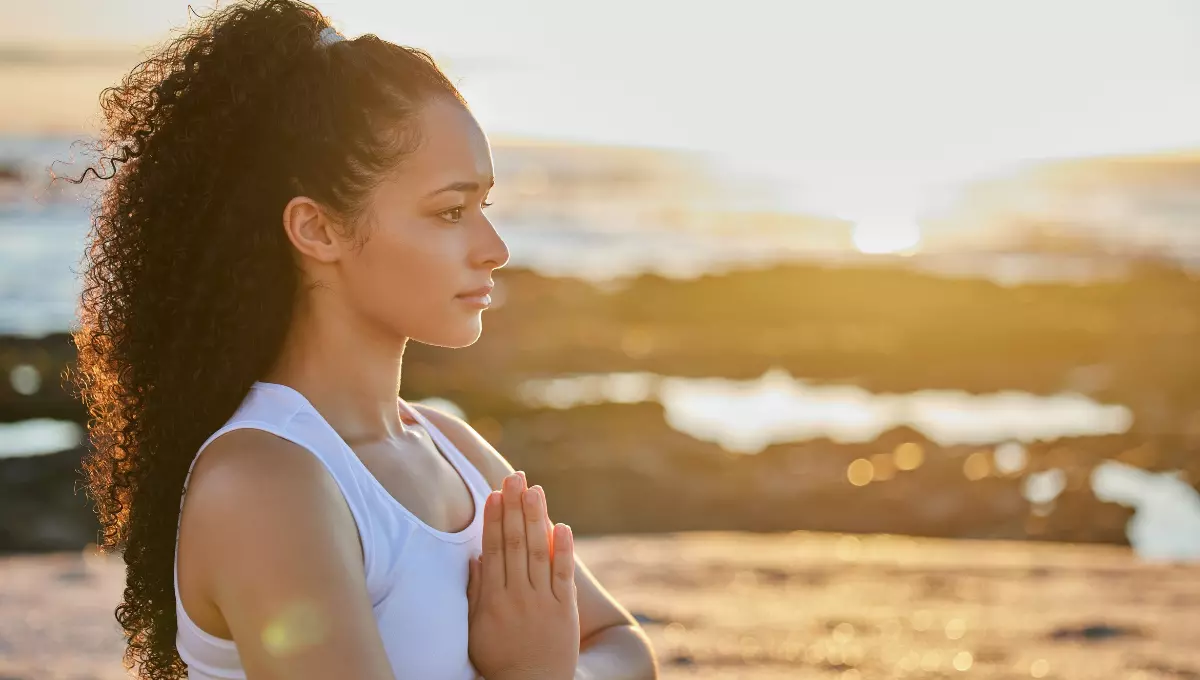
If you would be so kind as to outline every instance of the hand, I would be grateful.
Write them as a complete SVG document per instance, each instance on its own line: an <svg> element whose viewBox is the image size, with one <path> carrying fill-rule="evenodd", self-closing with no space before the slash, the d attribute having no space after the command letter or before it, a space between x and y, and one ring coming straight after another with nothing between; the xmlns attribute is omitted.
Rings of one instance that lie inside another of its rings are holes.
<svg viewBox="0 0 1200 680"><path fill-rule="evenodd" d="M468 589L469 617L469 656L477 671L488 680L572 680L579 656L579 624L574 576L573 536L566 524L549 525L544 493L539 485L527 490L523 473L514 473L503 480L503 491L492 491L485 506L482 557L471 562Z"/></svg>

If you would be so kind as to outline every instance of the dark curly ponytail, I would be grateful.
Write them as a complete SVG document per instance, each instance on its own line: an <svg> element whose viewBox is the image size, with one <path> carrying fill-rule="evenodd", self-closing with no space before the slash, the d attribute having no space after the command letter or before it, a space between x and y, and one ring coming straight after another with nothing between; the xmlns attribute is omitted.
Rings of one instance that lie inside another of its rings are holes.
<svg viewBox="0 0 1200 680"><path fill-rule="evenodd" d="M184 475L200 443L230 417L253 383L267 371L279 351L290 322L299 280L297 266L281 225L282 209L295 194L310 196L354 226L370 189L420 141L413 119L421 103L435 97L462 98L426 53L367 36L323 46L316 38L330 24L314 7L292 0L252 0L214 11L162 46L100 97L106 124L100 163L84 172L107 182L94 216L85 263L79 327L75 334L79 358L73 379L90 411L92 449L84 463L89 489L103 528L102 548L123 552L128 581L116 615L129 640L124 662L146 679L179 678L186 668L177 653L173 579L174 544Z"/></svg>

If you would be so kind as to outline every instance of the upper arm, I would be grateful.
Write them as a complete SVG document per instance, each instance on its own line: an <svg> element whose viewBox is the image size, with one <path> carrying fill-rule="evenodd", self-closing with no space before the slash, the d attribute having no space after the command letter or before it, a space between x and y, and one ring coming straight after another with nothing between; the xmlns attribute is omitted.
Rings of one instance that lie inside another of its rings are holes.
<svg viewBox="0 0 1200 680"><path fill-rule="evenodd" d="M415 408L421 411L483 474L493 489L500 489L504 478L515 471L512 465L489 443L465 422L454 416L423 405L413 404ZM577 554L575 578L580 626L582 640L601 630L616 625L638 625L634 617L611 596L596 579Z"/></svg>
<svg viewBox="0 0 1200 680"><path fill-rule="evenodd" d="M345 677L390 680L393 676L374 617L366 588L360 544L352 515L333 478L315 456L298 445L258 430L238 430L218 438L201 456L189 484L184 516L192 561L207 599L218 609L234 639L248 678L253 680Z"/></svg>

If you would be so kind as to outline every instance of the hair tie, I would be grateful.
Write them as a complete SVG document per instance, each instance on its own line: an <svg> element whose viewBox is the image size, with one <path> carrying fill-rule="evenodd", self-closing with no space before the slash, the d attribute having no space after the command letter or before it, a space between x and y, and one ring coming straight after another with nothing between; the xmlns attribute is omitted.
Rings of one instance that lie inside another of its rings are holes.
<svg viewBox="0 0 1200 680"><path fill-rule="evenodd" d="M344 36L331 26L321 30L316 40L316 43L318 47L330 45L345 40Z"/></svg>

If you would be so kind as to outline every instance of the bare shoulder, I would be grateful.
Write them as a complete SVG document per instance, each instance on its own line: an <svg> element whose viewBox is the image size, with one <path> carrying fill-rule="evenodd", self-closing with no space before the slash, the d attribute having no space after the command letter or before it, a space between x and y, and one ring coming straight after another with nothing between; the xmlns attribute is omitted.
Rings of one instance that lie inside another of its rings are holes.
<svg viewBox="0 0 1200 680"><path fill-rule="evenodd" d="M235 643L249 677L331 678L351 668L348 677L383 678L392 677L367 593L361 548L353 517L334 479L315 455L298 445L261 430L236 430L218 438L200 455L188 487L180 535L180 579L184 579L184 557L200 578L205 596L217 609ZM262 633L292 623L322 622L322 635L306 647L281 655L272 638Z"/></svg>
<svg viewBox="0 0 1200 680"><path fill-rule="evenodd" d="M219 589L228 578L241 578L240 569L259 573L265 562L286 562L298 552L334 552L362 556L353 519L336 483L318 459L301 446L261 430L243 429L230 432L214 440L198 459L189 482L181 520L181 542L185 534L203 558L204 571L216 576L205 580L210 589Z"/></svg>
<svg viewBox="0 0 1200 680"><path fill-rule="evenodd" d="M314 456L299 445L266 431L252 428L244 428L225 433L210 443L197 460L189 486L189 498L194 485L204 484L206 479L221 478L222 484L232 483L235 490L240 480L245 480L248 473L270 470L289 476L296 475L314 482L322 478L316 473L323 471L323 466ZM256 483L266 480L256 479Z"/></svg>
<svg viewBox="0 0 1200 680"><path fill-rule="evenodd" d="M270 521L274 515L291 516L292 512L315 506L322 514L345 505L336 484L319 460L301 446L265 431L247 428L226 433L213 441L199 457L188 484L184 515L193 514L199 524L219 523L236 519L254 518L260 521Z"/></svg>
<svg viewBox="0 0 1200 680"><path fill-rule="evenodd" d="M503 479L515 471L512 465L485 439L467 423L458 417L432 407L420 404L411 404L435 425L472 463L485 477L493 489L501 488Z"/></svg>

